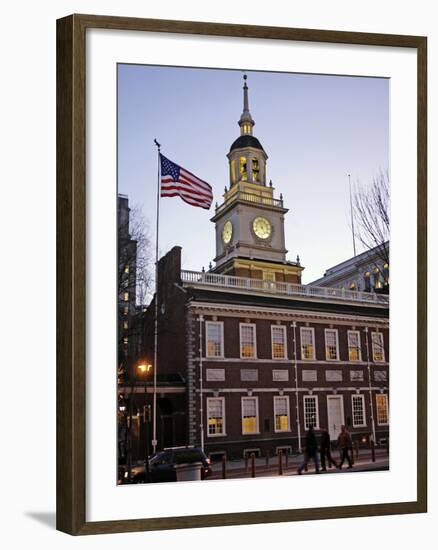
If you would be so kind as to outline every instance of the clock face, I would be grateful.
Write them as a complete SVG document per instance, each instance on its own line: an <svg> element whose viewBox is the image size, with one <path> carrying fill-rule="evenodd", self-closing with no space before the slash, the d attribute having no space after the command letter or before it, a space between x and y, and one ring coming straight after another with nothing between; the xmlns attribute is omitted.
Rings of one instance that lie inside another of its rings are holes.
<svg viewBox="0 0 438 550"><path fill-rule="evenodd" d="M256 217L253 221L253 230L257 237L261 239L267 239L271 235L272 229L270 222L266 218L260 217Z"/></svg>
<svg viewBox="0 0 438 550"><path fill-rule="evenodd" d="M233 227L231 222L229 220L224 224L222 232L222 238L224 243L227 244L231 241L233 231Z"/></svg>

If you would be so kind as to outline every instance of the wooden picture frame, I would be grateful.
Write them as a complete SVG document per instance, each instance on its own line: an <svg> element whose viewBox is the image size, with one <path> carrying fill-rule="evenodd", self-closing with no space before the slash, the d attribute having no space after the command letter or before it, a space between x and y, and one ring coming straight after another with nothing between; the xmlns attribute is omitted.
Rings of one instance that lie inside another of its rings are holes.
<svg viewBox="0 0 438 550"><path fill-rule="evenodd" d="M237 525L427 512L427 429L426 420L427 402L426 353L427 345L426 275L427 173L427 43L426 37L225 24L84 15L72 15L57 21L57 529L75 535L215 526ZM418 333L417 354L417 499L407 502L285 510L270 510L253 512L86 522L86 323L86 294L85 289L86 267L86 218L85 214L86 192L85 168L86 164L85 130L86 124L85 91L86 59L86 31L90 28L251 38L262 39L383 46L415 49L417 53L417 160L418 164L417 185L418 244L417 263Z"/></svg>

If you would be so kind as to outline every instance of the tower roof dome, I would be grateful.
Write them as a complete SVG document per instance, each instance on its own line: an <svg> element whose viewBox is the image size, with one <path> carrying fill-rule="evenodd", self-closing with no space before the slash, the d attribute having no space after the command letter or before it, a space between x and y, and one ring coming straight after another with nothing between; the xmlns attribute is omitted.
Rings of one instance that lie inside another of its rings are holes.
<svg viewBox="0 0 438 550"><path fill-rule="evenodd" d="M230 148L230 153L234 150L243 148L250 147L261 150L261 151L265 152L260 142L257 138L252 135L248 134L243 134L236 139L232 144Z"/></svg>

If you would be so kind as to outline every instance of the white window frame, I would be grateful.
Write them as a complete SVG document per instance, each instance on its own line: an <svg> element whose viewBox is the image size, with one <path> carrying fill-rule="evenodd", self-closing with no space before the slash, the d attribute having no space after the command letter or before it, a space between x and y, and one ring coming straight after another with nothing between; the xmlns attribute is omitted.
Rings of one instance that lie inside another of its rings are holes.
<svg viewBox="0 0 438 550"><path fill-rule="evenodd" d="M308 431L309 427L307 424L306 417L306 401L311 400L315 400L316 406L315 405L316 417L316 423L313 427L314 429L319 430L320 425L319 412L319 400L317 395L307 395L303 396L303 417L304 429Z"/></svg>
<svg viewBox="0 0 438 550"><path fill-rule="evenodd" d="M352 363L361 362L362 360L361 339L361 335L359 330L348 330L347 333L347 346L348 358L349 362L354 362ZM357 360L350 359L350 342L349 340L350 334L356 334L358 337L358 351L359 351Z"/></svg>
<svg viewBox="0 0 438 550"><path fill-rule="evenodd" d="M287 358L287 333L286 326L282 325L271 325L271 351L272 359L277 360L286 360ZM283 357L275 357L274 354L274 340L273 336L274 332L274 329L281 329L283 333L283 337L284 351Z"/></svg>
<svg viewBox="0 0 438 550"><path fill-rule="evenodd" d="M274 432L277 433L283 433L290 432L291 430L290 425L291 427L290 416L290 401L289 396L284 396L279 395L281 396L274 396L273 402L274 418ZM287 410L287 427L285 430L279 429L276 428L276 402L281 399L285 399L286 400Z"/></svg>
<svg viewBox="0 0 438 550"><path fill-rule="evenodd" d="M242 435L246 436L247 435L255 435L260 434L259 423L259 403L258 396L243 396L245 397L241 397L241 427ZM256 431L250 432L244 432L244 426L243 428L244 418L244 405L243 405L245 400L255 400L256 406Z"/></svg>
<svg viewBox="0 0 438 550"><path fill-rule="evenodd" d="M366 420L366 416L365 399L363 394L352 394L351 396L352 418L352 424L354 428L365 427L367 426ZM354 409L354 400L359 398L361 398L360 399L362 403L362 409L363 423L359 424L355 422Z"/></svg>
<svg viewBox="0 0 438 550"><path fill-rule="evenodd" d="M206 402L206 429L207 437L215 438L216 437L222 437L226 436L226 416L225 401L225 397L207 397ZM208 425L209 415L209 403L216 400L220 400L222 402L223 424L223 429L222 433L210 434Z"/></svg>
<svg viewBox="0 0 438 550"><path fill-rule="evenodd" d="M371 335L372 358L374 363L384 363L385 361L384 337L382 332L374 331L373 332L372 330ZM373 335L378 334L382 344L378 344L381 346L382 355L382 359L380 360L376 360L375 357L375 344L373 336Z"/></svg>
<svg viewBox="0 0 438 550"><path fill-rule="evenodd" d="M256 324L254 323L239 323L239 344L240 358L246 360L256 359L257 357L257 337ZM254 331L254 355L251 357L243 357L242 354L242 331L243 327L253 327Z"/></svg>
<svg viewBox="0 0 438 550"><path fill-rule="evenodd" d="M388 426L389 424L389 411L388 394L384 393L376 393L376 402L375 400L376 406L376 417L377 425L380 426ZM386 401L386 410L387 422L381 422L380 423L378 414L379 414L377 403L378 397L382 397L380 396L384 396Z"/></svg>
<svg viewBox="0 0 438 550"><path fill-rule="evenodd" d="M307 361L314 361L316 356L315 339L315 331L314 327L300 327L300 355L302 360ZM303 352L303 332L304 330L311 331L312 335L312 342L313 354L311 358L308 358L304 357Z"/></svg>
<svg viewBox="0 0 438 550"><path fill-rule="evenodd" d="M224 357L224 321L205 321L205 358L221 359L225 358ZM221 348L220 355L209 355L208 350L208 325L220 325L220 346Z"/></svg>
<svg viewBox="0 0 438 550"><path fill-rule="evenodd" d="M324 331L325 341L325 357L326 361L339 361L339 356L340 358L339 351L339 336L338 329L327 329L327 327ZM336 340L336 358L332 359L328 358L327 349L327 333L329 332L335 332Z"/></svg>

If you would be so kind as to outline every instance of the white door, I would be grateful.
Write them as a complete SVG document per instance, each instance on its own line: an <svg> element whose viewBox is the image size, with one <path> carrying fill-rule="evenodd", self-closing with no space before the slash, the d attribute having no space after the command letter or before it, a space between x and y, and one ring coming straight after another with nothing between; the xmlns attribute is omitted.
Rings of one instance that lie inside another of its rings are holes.
<svg viewBox="0 0 438 550"><path fill-rule="evenodd" d="M344 423L344 419L343 396L327 396L328 429L330 436L330 440L336 440L341 430L341 427Z"/></svg>

